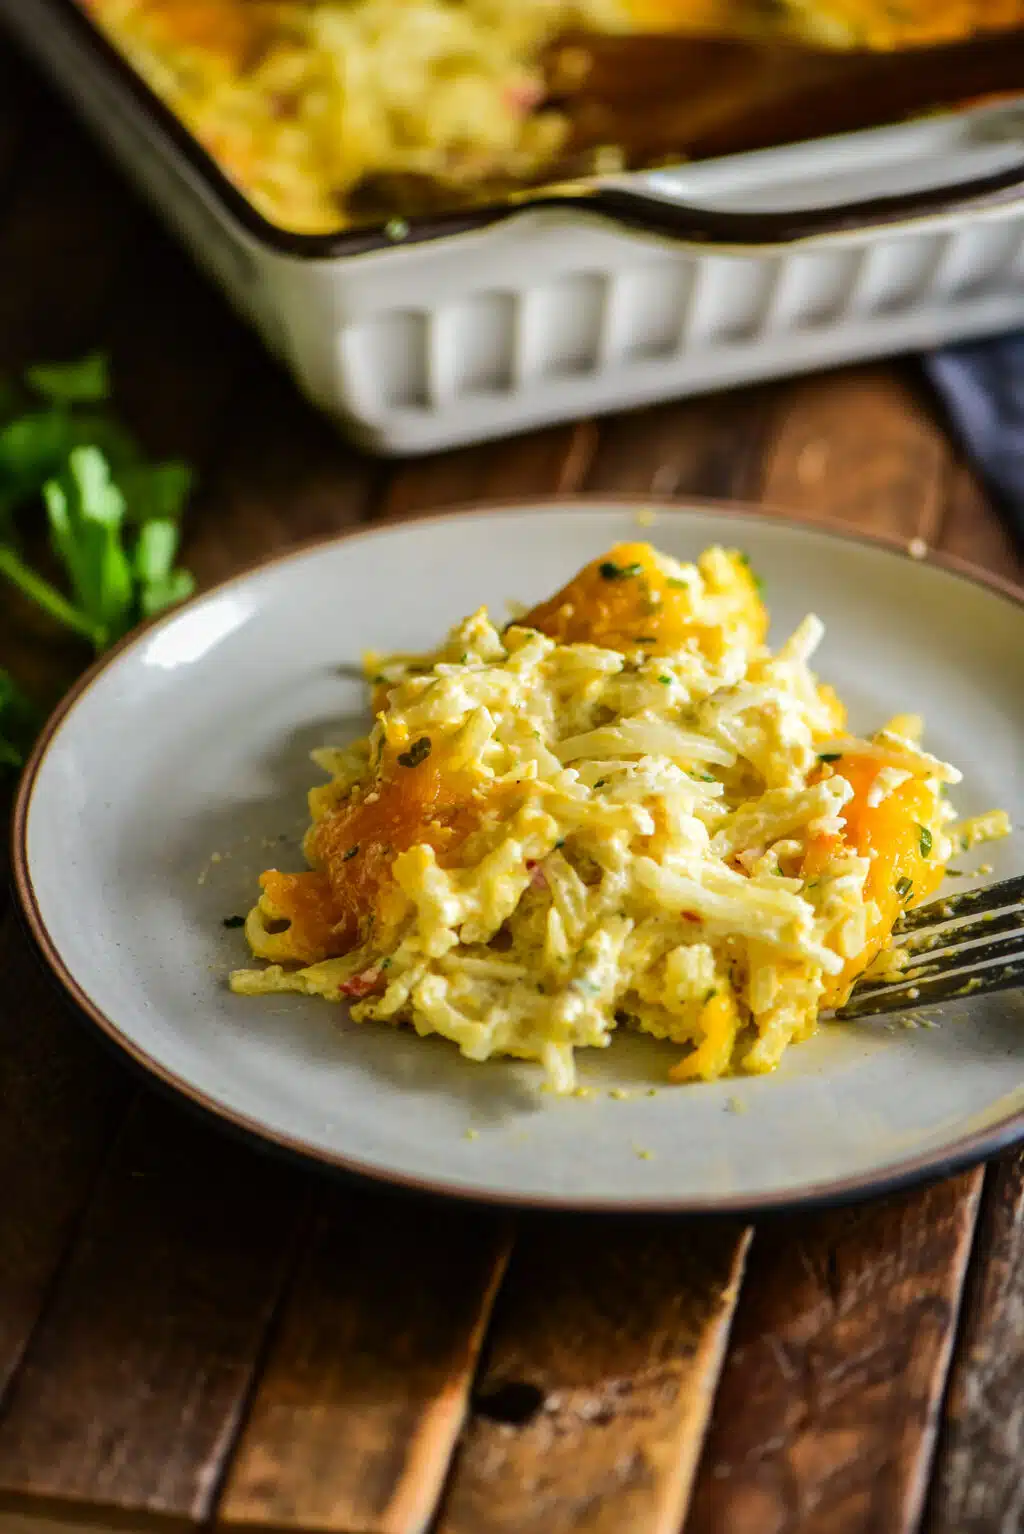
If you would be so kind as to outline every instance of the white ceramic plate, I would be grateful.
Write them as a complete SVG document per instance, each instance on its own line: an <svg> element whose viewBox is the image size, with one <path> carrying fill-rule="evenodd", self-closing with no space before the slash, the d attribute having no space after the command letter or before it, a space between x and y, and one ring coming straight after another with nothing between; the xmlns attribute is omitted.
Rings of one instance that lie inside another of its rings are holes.
<svg viewBox="0 0 1024 1534"><path fill-rule="evenodd" d="M598 1089L590 1099L553 1100L529 1064L465 1062L450 1044L377 1025L354 1025L334 1006L302 997L243 999L229 994L225 974L246 959L242 933L224 928L224 918L248 909L262 866L298 866L312 746L363 731L369 722L357 669L364 648L425 648L477 604L539 599L616 539L644 537L686 559L717 539L743 547L765 580L776 641L811 608L829 625L818 668L850 704L854 726L870 729L901 708L925 713L928 745L965 771L957 802L968 813L999 805L1024 824L1024 609L1009 593L870 541L840 538L799 524L707 507L662 509L652 530L639 529L635 505L551 502L381 527L285 556L202 597L143 631L90 673L51 720L24 779L16 815L16 873L28 920L50 966L92 1019L160 1077L231 1122L314 1158L406 1184L495 1200L580 1207L750 1210L874 1191L962 1165L1024 1135L1024 998L1015 993L947 1005L931 1030L887 1023L832 1025L788 1052L775 1075L669 1088L664 1077L678 1051L643 1037L579 1055L582 1081ZM999 877L1024 870L1024 835L985 852Z"/></svg>

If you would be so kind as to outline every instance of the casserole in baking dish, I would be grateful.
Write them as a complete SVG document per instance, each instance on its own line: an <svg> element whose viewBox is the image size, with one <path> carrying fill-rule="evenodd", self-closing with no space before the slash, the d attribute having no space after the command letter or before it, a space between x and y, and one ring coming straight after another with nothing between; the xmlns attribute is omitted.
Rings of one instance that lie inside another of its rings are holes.
<svg viewBox="0 0 1024 1534"><path fill-rule="evenodd" d="M661 166L490 195L409 218L383 218L321 232L297 231L266 215L105 35L73 0L0 0L0 15L68 96L174 230L295 377L305 394L362 445L381 453L416 453L520 431L546 423L1024 325L1024 30L947 46L911 121L875 128L869 124L907 114L905 51L819 50L810 88L782 105L767 89L755 97L757 49L732 40L589 34L592 57L637 49L650 73L612 73L627 118L650 134L665 107ZM704 62L725 50L745 57L718 120L700 95ZM1018 91L1018 99L929 114L926 101L960 101L1002 90ZM688 162L676 154L678 102L689 114ZM917 49L910 77L920 86L928 51ZM197 27L215 16L206 0L194 0ZM827 76L837 61L847 73L842 93ZM681 89L676 48L686 55L687 89ZM408 16L414 0L392 0L392 12ZM924 22L940 10L918 1ZM245 12L261 10L266 0L245 0ZM981 26L981 10L959 21ZM692 130L703 112L704 137Z"/></svg>
<svg viewBox="0 0 1024 1534"><path fill-rule="evenodd" d="M705 67L722 80L728 121L730 93L761 99L763 77L789 68L785 49L896 50L946 43L1024 22L1023 0L799 0L79 0L94 22L261 214L284 230L327 234L352 224L479 200L573 171L611 170L688 150L707 114L687 112L670 92L670 122L651 143L628 117L636 105L578 115L565 100L587 86L587 37L666 32L784 47L782 58L715 54ZM624 51L619 67L627 74L649 75L652 56ZM639 155L628 156L621 141L641 132ZM679 94L695 93L686 70L679 77Z"/></svg>

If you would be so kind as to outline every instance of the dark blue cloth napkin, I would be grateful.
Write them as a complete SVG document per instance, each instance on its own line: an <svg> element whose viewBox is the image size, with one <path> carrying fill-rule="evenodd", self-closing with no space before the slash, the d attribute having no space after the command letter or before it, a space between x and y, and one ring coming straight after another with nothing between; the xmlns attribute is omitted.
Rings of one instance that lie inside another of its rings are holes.
<svg viewBox="0 0 1024 1534"><path fill-rule="evenodd" d="M925 372L942 401L953 430L999 504L1019 550L1024 551L1024 331L1004 336L949 347L926 354L922 359Z"/></svg>

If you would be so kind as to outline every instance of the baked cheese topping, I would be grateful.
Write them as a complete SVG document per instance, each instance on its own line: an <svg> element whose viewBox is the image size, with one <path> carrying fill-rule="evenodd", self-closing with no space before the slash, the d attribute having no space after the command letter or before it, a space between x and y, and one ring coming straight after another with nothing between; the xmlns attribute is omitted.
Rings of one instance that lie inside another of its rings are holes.
<svg viewBox="0 0 1024 1534"><path fill-rule="evenodd" d="M304 233L333 233L353 223L478 200L556 176L570 135L569 115L547 97L544 53L558 38L577 33L669 32L758 39L789 38L833 48L867 47L882 50L953 40L983 28L1006 27L1024 22L1024 0L798 0L490 0L79 0L112 43L261 214L283 229ZM620 168L621 149L609 143L596 155L595 169Z"/></svg>

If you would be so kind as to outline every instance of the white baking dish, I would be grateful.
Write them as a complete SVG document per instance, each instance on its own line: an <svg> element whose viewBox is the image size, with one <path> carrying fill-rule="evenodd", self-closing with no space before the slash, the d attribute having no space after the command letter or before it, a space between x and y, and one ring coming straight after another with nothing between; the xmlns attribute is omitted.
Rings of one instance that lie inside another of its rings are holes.
<svg viewBox="0 0 1024 1534"><path fill-rule="evenodd" d="M536 197L519 210L495 209L418 224L394 244L373 233L298 237L275 229L257 215L171 117L64 0L0 0L0 12L79 107L169 223L293 373L305 393L362 445L381 454L416 453L521 431L545 423L1024 326L1024 100L695 165L609 179L582 194Z"/></svg>

